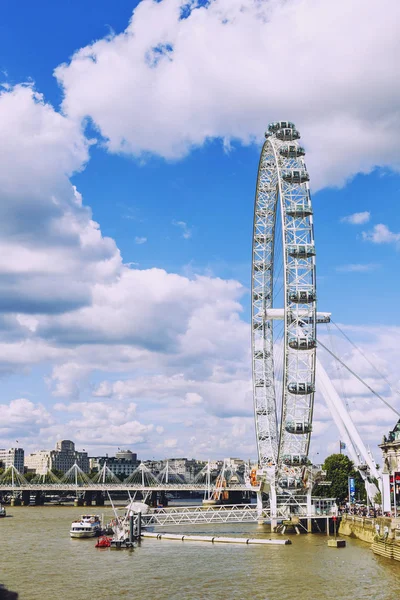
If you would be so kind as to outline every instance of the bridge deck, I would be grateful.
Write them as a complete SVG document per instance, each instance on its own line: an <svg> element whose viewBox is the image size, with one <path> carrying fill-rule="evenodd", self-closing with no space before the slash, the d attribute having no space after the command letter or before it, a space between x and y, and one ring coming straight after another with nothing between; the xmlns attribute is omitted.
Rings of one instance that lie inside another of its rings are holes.
<svg viewBox="0 0 400 600"><path fill-rule="evenodd" d="M49 492L72 491L84 492L87 491L121 491L132 492L139 491L143 492L162 491L166 492L171 491L205 491L210 490L206 484L194 484L190 483L182 484L164 484L149 486L144 486L137 484L126 484L122 483L94 483L78 485L72 484L31 484L16 485L0 483L0 491L18 492L21 491L44 491ZM244 484L234 484L222 489L225 491L258 491L259 487L248 487ZM212 485L210 489L212 493L215 489Z"/></svg>

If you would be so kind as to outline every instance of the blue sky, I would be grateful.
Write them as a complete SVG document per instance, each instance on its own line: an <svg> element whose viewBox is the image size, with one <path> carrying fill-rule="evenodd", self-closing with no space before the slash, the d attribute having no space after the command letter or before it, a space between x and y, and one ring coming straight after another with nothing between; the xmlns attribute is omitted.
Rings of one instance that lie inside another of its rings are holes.
<svg viewBox="0 0 400 600"><path fill-rule="evenodd" d="M126 444L142 456L180 454L200 456L255 455L250 385L249 338L249 298L252 219L256 173L263 132L269 121L291 117L300 128L313 189L319 309L331 311L335 321L344 325L372 357L379 357L381 370L398 386L399 282L398 272L400 243L398 117L399 86L390 67L398 47L398 32L374 11L373 1L316 5L312 0L283 2L224 0L192 4L180 20L180 0L99 2L73 0L65 4L46 1L36 4L3 2L0 12L0 67L4 87L0 115L4 175L0 170L0 195L4 208L4 249L12 262L1 269L3 295L12 299L27 297L24 308L4 308L1 345L3 422L0 426L0 445L12 445L17 438L28 449L53 445L58 437L70 437L95 454ZM395 418L384 411L370 414L373 426L359 414L377 410L373 400L348 382L349 406L370 444L374 446ZM334 448L337 438L322 407L315 426L314 452L326 453ZM295 68L286 43L277 65L275 53L280 44L282 23L299 49L301 69ZM382 384L344 343L340 353L378 387ZM77 205L71 183L93 215ZM385 0L388 11L398 11L397 3ZM399 398L386 388L385 392L394 404ZM330 41L340 36L341 44L334 48ZM53 233L62 231L62 243ZM375 42L370 43L373 22Z"/></svg>

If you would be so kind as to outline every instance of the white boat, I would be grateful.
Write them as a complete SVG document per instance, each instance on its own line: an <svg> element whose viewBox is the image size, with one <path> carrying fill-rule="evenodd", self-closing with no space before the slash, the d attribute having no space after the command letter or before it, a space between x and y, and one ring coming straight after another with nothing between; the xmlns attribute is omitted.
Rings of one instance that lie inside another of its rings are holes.
<svg viewBox="0 0 400 600"><path fill-rule="evenodd" d="M0 518L2 517L6 517L6 510L0 503Z"/></svg>
<svg viewBox="0 0 400 600"><path fill-rule="evenodd" d="M102 531L102 524L101 519L99 515L81 515L80 520L72 522L70 530L70 536L74 538L84 538L95 537L101 535Z"/></svg>

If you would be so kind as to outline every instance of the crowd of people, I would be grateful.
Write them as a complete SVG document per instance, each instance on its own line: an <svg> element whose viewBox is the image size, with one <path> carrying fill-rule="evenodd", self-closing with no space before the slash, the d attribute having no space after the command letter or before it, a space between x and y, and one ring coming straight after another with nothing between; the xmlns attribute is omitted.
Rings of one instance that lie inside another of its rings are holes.
<svg viewBox="0 0 400 600"><path fill-rule="evenodd" d="M345 514L363 517L374 518L382 516L393 516L389 513L382 513L382 510L380 506L373 507L362 504L353 504L345 503L338 506L338 514L340 515Z"/></svg>

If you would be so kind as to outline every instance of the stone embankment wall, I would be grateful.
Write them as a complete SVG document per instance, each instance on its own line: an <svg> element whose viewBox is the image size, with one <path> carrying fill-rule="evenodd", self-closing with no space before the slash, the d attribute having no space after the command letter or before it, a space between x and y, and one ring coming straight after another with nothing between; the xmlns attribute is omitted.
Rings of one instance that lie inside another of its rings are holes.
<svg viewBox="0 0 400 600"><path fill-rule="evenodd" d="M377 533L385 531L385 526L390 532L392 519L386 517L370 518L344 514L341 518L339 529L339 534L352 537L355 537L365 542L372 543Z"/></svg>
<svg viewBox="0 0 400 600"><path fill-rule="evenodd" d="M341 521L339 529L339 534L353 537L372 544L371 548L374 553L387 558L400 561L400 518L379 517L374 519L372 518L366 518L350 515L343 515Z"/></svg>

